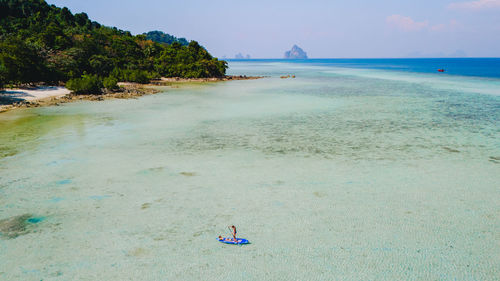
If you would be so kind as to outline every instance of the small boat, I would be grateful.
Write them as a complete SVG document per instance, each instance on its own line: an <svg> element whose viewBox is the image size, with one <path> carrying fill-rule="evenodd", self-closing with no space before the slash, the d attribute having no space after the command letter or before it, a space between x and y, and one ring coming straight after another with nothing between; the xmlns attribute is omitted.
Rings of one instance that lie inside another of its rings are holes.
<svg viewBox="0 0 500 281"><path fill-rule="evenodd" d="M443 69L439 69L436 71L441 72L445 72L445 70Z"/></svg>
<svg viewBox="0 0 500 281"><path fill-rule="evenodd" d="M229 244L236 244L240 245L243 244L249 244L250 242L246 239L240 238L236 238L236 242L234 238L229 238L225 237L223 238L217 238L218 241L222 243Z"/></svg>

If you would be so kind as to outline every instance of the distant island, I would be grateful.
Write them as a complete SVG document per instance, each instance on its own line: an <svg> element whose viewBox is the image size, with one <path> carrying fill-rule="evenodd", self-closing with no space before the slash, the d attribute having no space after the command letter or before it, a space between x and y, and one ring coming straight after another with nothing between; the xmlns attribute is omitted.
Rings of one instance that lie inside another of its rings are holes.
<svg viewBox="0 0 500 281"><path fill-rule="evenodd" d="M26 85L31 84L64 85L76 94L102 94L102 89L117 90L117 81L143 83L162 77L201 78L225 77L227 62L214 57L203 47L195 41L188 42L183 38L178 38L162 32L156 31L138 35L112 27L108 27L89 19L86 13L72 14L68 7L61 8L49 4L43 0L1 0L0 5L0 88Z"/></svg>
<svg viewBox="0 0 500 281"><path fill-rule="evenodd" d="M251 57L248 53L245 57L242 53L239 53L235 55L235 59L251 59Z"/></svg>
<svg viewBox="0 0 500 281"><path fill-rule="evenodd" d="M294 45L290 51L285 52L284 57L286 59L307 59L307 53L302 50L301 48L296 45Z"/></svg>

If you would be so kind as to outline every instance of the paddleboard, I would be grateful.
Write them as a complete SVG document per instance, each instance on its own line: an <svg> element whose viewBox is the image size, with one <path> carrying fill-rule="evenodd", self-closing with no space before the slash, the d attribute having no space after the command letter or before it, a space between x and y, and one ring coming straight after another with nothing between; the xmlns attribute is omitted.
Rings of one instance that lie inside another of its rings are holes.
<svg viewBox="0 0 500 281"><path fill-rule="evenodd" d="M237 239L237 243L233 238L227 238L225 237L221 239L217 238L218 241L222 243L229 244L249 244L249 241L247 239L239 238L235 238Z"/></svg>

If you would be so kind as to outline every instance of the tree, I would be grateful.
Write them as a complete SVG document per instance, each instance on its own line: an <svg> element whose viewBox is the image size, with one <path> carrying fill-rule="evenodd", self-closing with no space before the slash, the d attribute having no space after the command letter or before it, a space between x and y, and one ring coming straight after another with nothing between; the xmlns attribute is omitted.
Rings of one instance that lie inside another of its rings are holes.
<svg viewBox="0 0 500 281"><path fill-rule="evenodd" d="M175 42L176 42L183 46L186 46L190 43L184 38L178 38L169 34L165 33L161 31L151 31L142 35L145 35L145 40L151 40L158 43L167 44L171 44Z"/></svg>
<svg viewBox="0 0 500 281"><path fill-rule="evenodd" d="M101 89L103 88L103 84L100 78L96 75L90 75L84 74L81 78L77 78L71 79L66 83L66 87L70 90L77 94L100 94L102 93Z"/></svg>
<svg viewBox="0 0 500 281"><path fill-rule="evenodd" d="M90 58L89 62L91 69L92 67L92 72L99 75L100 76L105 76L109 75L109 74L114 67L114 64L113 59L103 55L94 55Z"/></svg>
<svg viewBox="0 0 500 281"><path fill-rule="evenodd" d="M15 84L26 83L31 83L43 81L46 78L47 70L44 64L44 61L39 52L34 46L14 37L4 41L0 41L0 64L2 71L2 75L7 83Z"/></svg>
<svg viewBox="0 0 500 281"><path fill-rule="evenodd" d="M91 23L90 22L90 21L87 14L85 13L77 13L79 14L75 14L74 17L76 24L78 24L80 26L84 26Z"/></svg>
<svg viewBox="0 0 500 281"><path fill-rule="evenodd" d="M109 90L114 90L118 89L118 84L117 86L118 80L116 78L109 76L111 77L108 77L103 80L103 84L104 88L108 89Z"/></svg>

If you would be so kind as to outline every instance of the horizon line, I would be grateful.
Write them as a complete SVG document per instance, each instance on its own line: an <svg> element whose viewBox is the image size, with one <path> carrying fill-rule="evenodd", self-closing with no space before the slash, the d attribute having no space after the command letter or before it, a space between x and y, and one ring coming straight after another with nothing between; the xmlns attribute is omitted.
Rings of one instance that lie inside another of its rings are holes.
<svg viewBox="0 0 500 281"><path fill-rule="evenodd" d="M500 56L496 57L477 57L470 56L466 57L332 57L316 58L298 59L276 58L251 58L247 59L245 58L241 59L237 58L229 58L217 57L217 58L225 60L237 60L241 61L252 60L284 60L303 61L315 59L500 59Z"/></svg>

